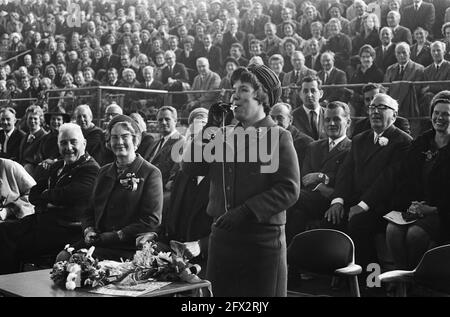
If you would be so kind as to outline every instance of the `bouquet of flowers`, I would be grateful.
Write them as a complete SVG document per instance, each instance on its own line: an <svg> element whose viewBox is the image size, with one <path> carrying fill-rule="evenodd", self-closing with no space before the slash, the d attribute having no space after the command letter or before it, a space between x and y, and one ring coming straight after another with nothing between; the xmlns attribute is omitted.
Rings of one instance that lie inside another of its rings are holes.
<svg viewBox="0 0 450 317"><path fill-rule="evenodd" d="M83 249L73 253L74 249L66 245L65 250L72 254L68 261L62 261L55 263L51 272L51 278L57 286L64 287L69 290L72 290L78 287L87 286L95 287L97 286L109 284L110 270L102 267L97 260L92 257L95 247L91 247L89 250Z"/></svg>
<svg viewBox="0 0 450 317"><path fill-rule="evenodd" d="M51 273L51 279L59 286L68 290L72 290L78 287L92 287L103 286L112 283L136 284L142 281L152 280L163 281L182 281L190 283L196 283L202 281L197 275L201 269L198 264L190 264L188 260L180 250L176 241L170 244L174 252L158 252L156 243L149 241L144 244L142 249L136 252L132 261L121 262L111 261L99 261L91 257L96 247L92 247L88 250L82 249L73 253L74 249L67 245L65 250L72 254L68 261L58 262L55 264Z"/></svg>

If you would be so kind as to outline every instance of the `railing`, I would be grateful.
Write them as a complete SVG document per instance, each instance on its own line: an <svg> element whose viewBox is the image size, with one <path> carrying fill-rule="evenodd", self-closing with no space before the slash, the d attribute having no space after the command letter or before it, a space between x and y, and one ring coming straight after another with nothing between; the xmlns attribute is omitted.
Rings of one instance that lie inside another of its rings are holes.
<svg viewBox="0 0 450 317"><path fill-rule="evenodd" d="M100 86L68 88L57 88L46 91L47 101L65 99L72 99L76 104L80 99L97 98L87 103L93 108L94 119L99 125L103 117L104 109L110 101L105 99L105 91L112 92L112 91L123 92L120 94L108 94L108 97L124 98L127 94L131 93L150 94L163 96L163 103L159 106L168 105L170 102L170 97L174 95L179 95L198 94L215 92L222 95L227 92L232 92L232 89L200 90L175 91L161 90L154 90L143 88L135 88L108 86L100 85ZM446 84L450 86L450 80L444 81L404 81L380 83L381 85L389 87L394 84L401 83L406 83L414 85L425 85ZM323 85L322 88L330 88L334 89L341 88L359 88L366 84L340 84L338 85ZM55 94L68 91L75 92L89 91L89 94L70 96L55 96ZM37 100L36 98L22 98L18 99L2 99L0 102L7 102L28 101L33 102ZM300 89L301 87L293 85L282 87L284 90L291 89ZM430 119L427 117L420 117L416 118L408 118L411 120L421 120ZM119 105L124 106L123 102L117 102ZM181 117L182 121L188 118ZM137 98L134 100L146 100ZM134 98L135 96L130 96Z"/></svg>

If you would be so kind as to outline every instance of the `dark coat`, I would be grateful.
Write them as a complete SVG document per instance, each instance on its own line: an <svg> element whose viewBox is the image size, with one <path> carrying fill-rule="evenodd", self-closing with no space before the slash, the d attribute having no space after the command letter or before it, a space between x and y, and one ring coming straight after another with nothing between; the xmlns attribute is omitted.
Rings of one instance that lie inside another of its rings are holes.
<svg viewBox="0 0 450 317"><path fill-rule="evenodd" d="M339 168L342 164L348 152L350 151L352 142L350 139L346 138L339 143L329 152L329 138L320 140L316 141L310 144L307 149L304 162L302 166L301 173L304 176L310 173L320 172L326 174L329 178L329 182L328 186L334 187L337 173Z"/></svg>
<svg viewBox="0 0 450 317"><path fill-rule="evenodd" d="M305 66L316 71L318 71L322 70L322 66L320 60L321 54L319 54L316 58L314 62L314 65L312 65L312 56L310 55L305 56Z"/></svg>
<svg viewBox="0 0 450 317"><path fill-rule="evenodd" d="M85 155L72 165L65 171L61 173L64 163L63 159L58 161L52 165L49 172L49 176L38 180L36 185L31 188L29 199L32 204L36 206L36 208L42 212L51 212L59 220L61 224L75 222L80 222L82 214L88 206L89 199L92 193L92 188L100 168L90 155ZM48 208L48 204L54 205Z"/></svg>
<svg viewBox="0 0 450 317"><path fill-rule="evenodd" d="M449 80L450 78L450 62L444 60L441 65L439 69L440 70L437 70L435 64L433 63L426 67L424 71L424 81L434 81ZM433 93L437 93L448 88L446 84L430 84L429 87L430 87L429 91Z"/></svg>
<svg viewBox="0 0 450 317"><path fill-rule="evenodd" d="M5 135L3 131L3 129L0 133L0 145L2 149L0 152L0 157L10 159L15 161L19 161L19 157L20 147L22 140L25 136L25 134L22 130L14 129L8 141L7 146L7 150L5 154L3 150L3 146L5 139Z"/></svg>
<svg viewBox="0 0 450 317"><path fill-rule="evenodd" d="M36 165L41 162L39 154L39 150L42 140L46 133L43 129L41 129L34 133L35 138L29 143L27 142L29 133L23 137L20 145L19 156L19 161L22 165L29 164Z"/></svg>
<svg viewBox="0 0 450 317"><path fill-rule="evenodd" d="M223 69L223 62L222 51L220 47L213 45L212 45L208 52L207 52L205 47L203 47L198 51L196 55L196 60L200 57L206 57L209 61L210 65L210 69L214 72L218 73L218 74L222 73ZM196 67L193 69L196 70Z"/></svg>
<svg viewBox="0 0 450 317"><path fill-rule="evenodd" d="M318 71L317 75L321 80L323 85L330 85L347 84L347 76L345 72L335 67L334 66L327 78L326 83L324 80L325 70ZM344 88L330 87L332 88L323 88L324 93L322 99L330 101L328 102L339 100L343 100L343 96L345 93Z"/></svg>
<svg viewBox="0 0 450 317"><path fill-rule="evenodd" d="M370 119L368 118L364 118L362 119L357 121L354 126L352 134L352 136L354 136L367 130L371 129ZM406 133L410 135L411 131L410 124L408 119L403 117L397 116L395 123L394 121L394 126L395 126Z"/></svg>
<svg viewBox="0 0 450 317"><path fill-rule="evenodd" d="M430 65L433 61L433 59L431 55L431 50L430 45L431 43L427 41L419 52L417 52L417 43L411 46L411 60L426 67Z"/></svg>
<svg viewBox="0 0 450 317"><path fill-rule="evenodd" d="M163 95L159 94L149 93L141 93L141 95L140 99L145 99L146 101L146 106L149 107L154 107L158 108L162 106L163 102ZM162 82L155 80L153 80L149 87L146 87L146 83L144 82L140 83L136 88L150 89L155 90L164 90L164 86Z"/></svg>
<svg viewBox="0 0 450 317"><path fill-rule="evenodd" d="M122 67L120 61L120 56L116 55L117 54L113 54L109 57L105 57L107 56L102 57L98 66L100 68L98 69L103 69L107 70L110 68L116 68L116 70L118 70Z"/></svg>
<svg viewBox="0 0 450 317"><path fill-rule="evenodd" d="M286 218L285 210L294 204L298 197L300 188L300 176L297 157L293 144L291 134L284 129L277 126L269 116L254 125L255 128L264 127L269 127L278 132L279 148L279 167L275 172L267 173L261 173L262 162L251 163L247 162L238 163L230 162L214 162L210 163L202 162L182 162L182 170L189 175L210 175L210 190L209 195L210 199L208 204L207 213L215 219L225 213L225 201L223 187L222 170L225 166L225 186L226 198L228 210L245 204L252 212L252 217L248 221L253 224L260 224L281 225L285 224ZM234 129L230 127L226 130L226 135L234 133ZM189 157L192 149L188 148L185 157Z"/></svg>
<svg viewBox="0 0 450 317"><path fill-rule="evenodd" d="M89 208L86 209L82 219L82 224L83 230L89 227L95 228L99 233L121 230L124 236L122 241L113 243L106 247L113 248L135 248L135 240L138 234L156 230L161 222L163 196L162 189L161 174L157 168L143 159L139 154L134 162L123 172L121 178L117 174L117 169L115 163L109 164L101 168L93 189ZM126 188L119 182L129 173L134 173L139 182L136 191Z"/></svg>
<svg viewBox="0 0 450 317"><path fill-rule="evenodd" d="M162 74L161 81L165 86L168 82L168 78L170 77L179 81L184 82L188 82L189 78L188 73L185 66L183 64L179 63L175 63L173 67L172 74L169 70L169 68L167 65L166 67L162 69Z"/></svg>
<svg viewBox="0 0 450 317"><path fill-rule="evenodd" d="M58 132L56 131L51 131L51 132L47 134L42 138L39 150L39 153L41 161L45 160L46 159L56 159L60 157L60 155L58 145Z"/></svg>
<svg viewBox="0 0 450 317"><path fill-rule="evenodd" d="M293 139L295 151L296 151L299 163L299 167L300 169L302 165L305 157L306 149L309 144L314 141L314 139L304 133L299 131L295 126L291 125L286 129L291 133Z"/></svg>
<svg viewBox="0 0 450 317"><path fill-rule="evenodd" d="M400 163L405 156L412 140L410 136L394 126L390 126L382 135L389 140L387 145L383 146L374 143L374 134L373 130L366 131L354 137L352 141L352 146L350 152L346 157L342 166L339 170L336 179L335 190L331 198L343 198L346 205L351 206L363 201L371 208L377 207L377 203L381 203L377 198L377 192L373 190L374 184L383 172L389 167Z"/></svg>
<svg viewBox="0 0 450 317"><path fill-rule="evenodd" d="M383 54L382 48L383 47L379 46L375 48L376 55L375 60L374 62L381 71L385 72L388 67L396 63L397 61L395 54L395 44L391 44L387 50L385 54Z"/></svg>
<svg viewBox="0 0 450 317"><path fill-rule="evenodd" d="M423 1L420 6L418 11L415 10L414 5L412 5L405 7L402 14L401 25L408 28L413 33L417 27L421 26L431 34L433 34L433 27L435 20L435 9L433 4Z"/></svg>

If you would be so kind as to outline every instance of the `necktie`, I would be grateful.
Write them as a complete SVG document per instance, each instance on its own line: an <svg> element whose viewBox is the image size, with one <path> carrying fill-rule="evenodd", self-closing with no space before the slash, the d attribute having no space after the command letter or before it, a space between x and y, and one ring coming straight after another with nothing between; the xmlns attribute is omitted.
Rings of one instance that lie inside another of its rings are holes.
<svg viewBox="0 0 450 317"><path fill-rule="evenodd" d="M332 150L335 146L335 141L331 141L329 145L329 150L331 153Z"/></svg>
<svg viewBox="0 0 450 317"><path fill-rule="evenodd" d="M325 84L327 82L328 76L328 72L325 71L324 74L324 79L323 83Z"/></svg>
<svg viewBox="0 0 450 317"><path fill-rule="evenodd" d="M376 145L379 139L379 135L376 133L374 133L374 144Z"/></svg>
<svg viewBox="0 0 450 317"><path fill-rule="evenodd" d="M316 120L317 115L315 111L311 110L310 113L310 122L312 131L312 135L311 135L313 139L317 140L318 138L318 132Z"/></svg>
<svg viewBox="0 0 450 317"><path fill-rule="evenodd" d="M419 8L417 4L415 4L414 7L415 7L415 11L418 11Z"/></svg>
<svg viewBox="0 0 450 317"><path fill-rule="evenodd" d="M3 145L2 152L5 153L7 152L7 145L9 138L9 136L6 132L5 134L5 140Z"/></svg>
<svg viewBox="0 0 450 317"><path fill-rule="evenodd" d="M439 71L439 67L441 66L437 65L436 66L436 71L438 72Z"/></svg>
<svg viewBox="0 0 450 317"><path fill-rule="evenodd" d="M294 79L294 83L297 83L298 81L298 71L295 71Z"/></svg>
<svg viewBox="0 0 450 317"><path fill-rule="evenodd" d="M403 65L400 65L399 70L398 77L397 75L397 80L401 80L403 79L404 67Z"/></svg>

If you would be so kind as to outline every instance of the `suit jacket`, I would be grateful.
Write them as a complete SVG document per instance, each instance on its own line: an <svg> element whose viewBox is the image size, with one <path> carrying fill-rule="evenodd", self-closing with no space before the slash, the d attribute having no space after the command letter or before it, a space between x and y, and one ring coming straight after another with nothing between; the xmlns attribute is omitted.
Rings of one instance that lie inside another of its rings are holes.
<svg viewBox="0 0 450 317"><path fill-rule="evenodd" d="M336 177L335 191L332 197L335 198L339 197L344 199L344 203L348 206L352 206L363 200L371 209L375 209L381 202L377 200L377 193L371 189L379 176L388 168L396 164L400 164L407 152L412 139L409 135L400 130L393 125L383 132L383 137L388 138L388 144L384 146L379 145L379 143L374 144L374 134L373 130L366 131L354 137L352 141L352 145L351 149L338 173Z"/></svg>
<svg viewBox="0 0 450 317"><path fill-rule="evenodd" d="M201 75L197 75L194 80L192 87L192 91L199 90L216 90L219 88L221 80L219 75L211 70L205 77L206 78L202 79ZM219 92L211 92L207 93L202 93L190 94L189 97L190 100L198 102L200 106L209 109L211 105L217 101L219 96Z"/></svg>
<svg viewBox="0 0 450 317"><path fill-rule="evenodd" d="M301 173L302 176L315 172L320 172L326 174L329 178L329 187L334 187L337 172L344 160L351 147L352 141L346 137L345 139L340 142L329 152L329 140L328 138L316 141L310 144L307 149L304 162L302 166Z"/></svg>
<svg viewBox="0 0 450 317"><path fill-rule="evenodd" d="M8 141L7 146L7 150L5 154L3 150L3 146L5 139L5 135L2 129L0 132L0 148L2 149L0 152L0 157L10 159L15 161L19 161L19 157L20 147L22 140L25 136L25 134L22 130L14 129Z"/></svg>
<svg viewBox="0 0 450 317"><path fill-rule="evenodd" d="M352 45L350 37L342 33L333 36L328 39L325 45L323 45L321 51L322 53L328 50L335 52L335 66L341 69L346 69L350 62L350 58L352 51Z"/></svg>
<svg viewBox="0 0 450 317"><path fill-rule="evenodd" d="M105 56L101 58L99 66L100 69L104 69L106 70L112 67L116 68L118 70L122 67L120 61L120 56L116 55L117 54L113 54L108 58Z"/></svg>
<svg viewBox="0 0 450 317"><path fill-rule="evenodd" d="M238 31L235 36L232 36L230 32L229 31L224 33L222 43L222 52L224 56L229 56L230 54L230 49L232 44L238 42L244 46L244 50L246 45L244 45L245 43L246 35L243 31Z"/></svg>
<svg viewBox="0 0 450 317"><path fill-rule="evenodd" d="M163 184L165 188L165 186L169 180L173 179L179 167L173 160L171 155L172 147L178 142L184 142L184 136L177 132L171 137L170 137L158 151L157 153L154 153L159 143L160 142L155 142L150 146L147 149L144 154L144 159L148 161L161 170Z"/></svg>
<svg viewBox="0 0 450 317"><path fill-rule="evenodd" d="M444 60L440 67L438 71L434 63L425 68L424 73L424 80L427 81L434 81L449 80L450 78L450 62ZM429 87L429 91L436 94L436 93L447 89L446 85L438 84L431 84L427 87Z"/></svg>
<svg viewBox="0 0 450 317"><path fill-rule="evenodd" d="M433 4L429 3L423 1L419 8L418 12L414 9L414 5L412 5L405 7L402 14L401 25L405 26L413 33L418 26L422 27L426 30L432 35L433 30L432 30L435 20L435 9Z"/></svg>
<svg viewBox="0 0 450 317"><path fill-rule="evenodd" d="M154 93L141 93L140 99L145 99L146 101L146 106L149 107L154 107L159 108L163 103L163 95L158 94ZM136 88L150 89L155 90L164 90L164 86L163 83L157 80L153 80L149 87L147 88L145 82L140 83Z"/></svg>
<svg viewBox="0 0 450 317"><path fill-rule="evenodd" d="M411 31L407 28L403 26L399 25L398 26L393 32L393 36L392 43L406 42L407 43L410 45L413 43Z"/></svg>
<svg viewBox="0 0 450 317"><path fill-rule="evenodd" d="M77 161L61 172L61 170L64 166L64 161L60 160L53 164L46 176L38 180L36 185L31 188L29 199L32 204L36 206L41 212L52 213L60 224L75 222L80 222L82 213L85 211L89 204L89 199L92 194L92 189L98 174L100 167L90 155L84 155ZM54 206L48 208L49 203Z"/></svg>
<svg viewBox="0 0 450 317"><path fill-rule="evenodd" d="M122 230L124 237L123 241L116 242L112 242L105 247L114 248L135 249L135 240L138 234L156 230L161 222L163 196L161 174L159 170L153 165L144 160L139 154L132 164L120 175L117 174L117 169L115 163L111 163L101 168L93 189L91 189L92 194L88 208L86 208L82 218L82 224L83 230L91 226L99 233ZM138 181L136 190L132 190L121 184L120 179L126 179L126 174L134 174Z"/></svg>
<svg viewBox="0 0 450 317"><path fill-rule="evenodd" d="M219 74L222 72L223 68L223 64L222 51L220 47L213 45L212 45L208 52L207 52L205 47L203 47L198 51L196 55L196 59L200 57L206 57L209 61L211 70Z"/></svg>
<svg viewBox="0 0 450 317"><path fill-rule="evenodd" d="M325 71L323 70L318 72L317 75L322 81L323 85L328 85L347 84L347 77L345 72L335 67L334 66L326 80L324 82ZM324 93L322 99L324 100L328 100L329 102L338 100L342 100L342 97L344 93L344 88L335 88L323 88Z"/></svg>
<svg viewBox="0 0 450 317"><path fill-rule="evenodd" d="M165 85L169 84L168 83L168 79L169 77L173 79L177 80L181 82L188 82L189 78L188 73L185 66L183 64L179 63L175 63L171 73L168 66L162 69L162 75L161 82Z"/></svg>
<svg viewBox="0 0 450 317"><path fill-rule="evenodd" d="M395 44L391 44L387 50L385 54L383 54L382 48L383 47L379 46L375 48L376 55L374 63L378 66L378 68L385 72L388 67L396 63L397 61L395 54Z"/></svg>
<svg viewBox="0 0 450 317"><path fill-rule="evenodd" d="M398 83L391 86L389 92L390 96L397 100L399 104L399 115L405 117L417 117L421 112L419 111L417 99L418 88L408 83ZM423 79L424 67L421 65L410 60L405 67L403 75L400 79L398 76L399 72L399 64L397 63L388 67L384 78L384 82L391 82L399 80L404 81L422 81Z"/></svg>
<svg viewBox="0 0 450 317"><path fill-rule="evenodd" d="M276 153L269 153L270 167L260 161L254 162L220 162L214 161L210 163L204 162L196 162L190 159L192 154L199 150L203 151L203 145L199 142L191 142L192 147L188 147L183 155L182 170L189 175L209 175L210 179L209 204L206 212L215 219L225 213L226 209L238 208L244 205L250 210L252 216L247 219L248 223L258 224L284 225L286 221L286 214L285 210L294 204L298 198L300 189L300 176L297 158L290 133L277 125L268 115L267 116L253 125L255 129L264 128L263 133L271 133L267 137L268 141L272 138L274 133L277 138L278 145ZM225 132L227 140L231 140L235 134L235 127L228 126ZM250 146L249 142L245 142L240 149L233 149L248 155ZM260 172L263 166L269 168L264 172ZM221 177L225 169L225 180ZM223 187L223 181L225 181L225 193ZM274 163L280 167L275 168Z"/></svg>
<svg viewBox="0 0 450 317"><path fill-rule="evenodd" d="M429 66L433 61L431 54L430 42L427 41L423 47L418 53L417 48L417 43L412 46L411 49L411 60L424 66L425 67Z"/></svg>
<svg viewBox="0 0 450 317"><path fill-rule="evenodd" d="M316 71L315 71L304 66L300 71L300 72L296 83L295 80L295 71L293 70L287 73L286 74L283 79L282 83L282 87L284 87L288 86L292 84L299 85L299 84L304 77L312 76L316 75ZM299 92L298 90L290 89L286 89L284 93L288 96L284 96L285 100L289 99L289 103L294 107L296 107L301 104L301 101L299 96Z"/></svg>
<svg viewBox="0 0 450 317"><path fill-rule="evenodd" d="M358 134L371 129L370 119L368 118L364 118L362 119L357 121L354 126L352 134L352 136L356 136ZM394 123L394 126L408 134L411 135L411 131L410 124L408 119L398 116L397 117Z"/></svg>
<svg viewBox="0 0 450 317"><path fill-rule="evenodd" d="M309 55L305 56L305 65L306 67L314 70L318 72L322 70L322 66L320 60L321 54L319 53L315 61L313 66L312 63L312 55Z"/></svg>
<svg viewBox="0 0 450 317"><path fill-rule="evenodd" d="M304 133L312 138L312 131L309 114L307 114L302 106L301 106L297 108L292 112L293 120L293 124L299 131ZM319 120L318 125L319 139L327 137L325 130L323 126L324 115L325 111L324 108L320 107Z"/></svg>
<svg viewBox="0 0 450 317"><path fill-rule="evenodd" d="M19 155L19 161L22 165L29 164L36 165L41 162L39 154L39 149L42 139L47 133L42 129L41 129L34 133L34 138L31 142L27 142L28 138L28 134L22 138L20 146Z"/></svg>
<svg viewBox="0 0 450 317"><path fill-rule="evenodd" d="M301 169L305 156L307 146L312 142L314 141L314 139L304 133L299 131L295 126L291 125L285 130L288 130L291 134L293 139L295 151L296 151L299 163L299 168Z"/></svg>

